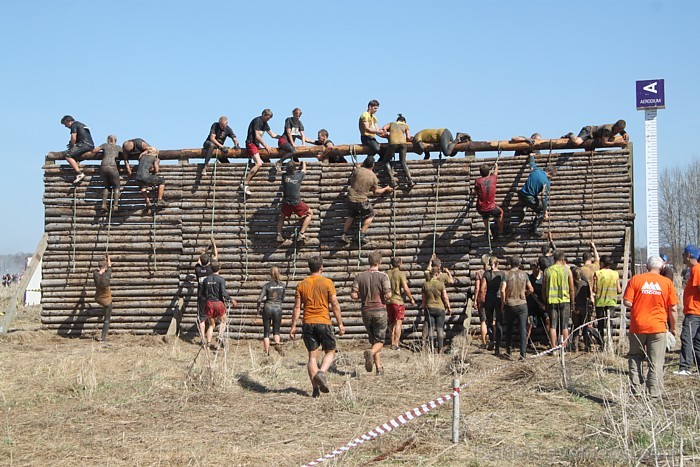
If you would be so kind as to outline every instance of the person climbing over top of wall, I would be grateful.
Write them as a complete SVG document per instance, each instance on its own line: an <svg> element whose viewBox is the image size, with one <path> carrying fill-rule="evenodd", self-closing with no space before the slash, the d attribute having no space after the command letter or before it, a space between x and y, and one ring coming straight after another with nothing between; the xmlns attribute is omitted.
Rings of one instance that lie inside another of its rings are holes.
<svg viewBox="0 0 700 467"><path fill-rule="evenodd" d="M265 148L269 156L271 153L271 148L263 141L263 133L267 133L271 137L278 140L281 136L271 131L268 121L273 117L273 112L269 109L264 109L261 115L251 120L248 128L246 142L246 150L249 157L253 159L254 165L248 173L240 188L247 196L252 194L249 188L249 184L252 179L259 170L262 165L262 160L259 153L259 149L261 145Z"/></svg>
<svg viewBox="0 0 700 467"><path fill-rule="evenodd" d="M285 119L284 126L284 130L278 141L278 146L280 158L278 162L279 166L283 166L284 162L292 157L295 162L299 162L296 156L296 147L295 140L299 140L301 146L305 146L305 143L314 143L314 141L306 137L304 131L304 126L300 119L303 111L298 107L292 110L292 116Z"/></svg>
<svg viewBox="0 0 700 467"><path fill-rule="evenodd" d="M65 115L60 121L65 127L70 129L70 140L68 144L68 150L63 153L67 161L76 173L76 177L73 183L77 184L86 177L80 168L76 158L94 149L94 144L89 127L78 121L69 115Z"/></svg>
<svg viewBox="0 0 700 467"><path fill-rule="evenodd" d="M629 142L629 136L625 130L626 126L625 120L619 120L613 124L607 124L596 126L584 126L576 137L573 133L568 133L561 138L568 138L571 144L577 146L581 146L585 141L593 139L593 145L599 147L612 146L615 138L619 134L625 142Z"/></svg>
<svg viewBox="0 0 700 467"><path fill-rule="evenodd" d="M528 163L532 169L525 184L518 192L519 203L524 206L521 218L521 223L525 213L525 208L530 208L535 214L531 228L531 233L537 236L543 235L539 228L543 220L547 220L549 215L548 210L550 183L550 179L554 177L555 173L554 167L550 165L546 166L544 170L538 168L533 155L530 155Z"/></svg>
<svg viewBox="0 0 700 467"><path fill-rule="evenodd" d="M202 176L206 175L206 168L211 158L213 151L217 148L220 152L218 159L224 163L229 163L229 159L225 157L229 150L224 144L228 136L234 142L234 149L239 149L239 143L235 134L228 124L228 118L225 116L221 116L218 121L213 123L210 129L209 134L203 144L204 165L202 172Z"/></svg>
<svg viewBox="0 0 700 467"><path fill-rule="evenodd" d="M513 143L527 142L531 147L527 150L518 150L514 152L513 156L516 157L520 156L539 155L541 150L536 150L532 149L533 145L538 142L542 139L540 133L533 133L529 139L523 136L516 136L511 138L510 142Z"/></svg>
<svg viewBox="0 0 700 467"><path fill-rule="evenodd" d="M107 143L93 149L91 153L95 155L100 152L103 152L100 171L105 186L103 187L101 209L105 212L108 208L107 203L107 199L110 189L113 191L114 199L112 209L115 213L119 210L120 192L120 177L118 167L118 158L120 153L128 165L128 159L123 155L121 146L116 144L117 138L113 135L107 136Z"/></svg>
<svg viewBox="0 0 700 467"><path fill-rule="evenodd" d="M454 149L457 141L453 139L451 132L447 129L441 128L439 129L425 129L420 131L413 136L412 140L414 151L418 154L424 154L424 160L430 159L430 152L426 150L425 144L440 144L440 148L443 155L450 157L455 155Z"/></svg>
<svg viewBox="0 0 700 467"><path fill-rule="evenodd" d="M387 133L384 129L379 127L377 119L375 115L379 107L379 102L376 100L370 100L366 111L362 113L359 119L359 128L361 139L361 144L368 149L368 157L372 158L377 154L381 153L380 145L374 136L387 137Z"/></svg>
<svg viewBox="0 0 700 467"><path fill-rule="evenodd" d="M143 152L152 147L144 140L140 138L135 138L124 141L122 145L122 151L126 166L127 172L131 177L132 171L129 162L129 157L136 157L140 156Z"/></svg>
<svg viewBox="0 0 700 467"><path fill-rule="evenodd" d="M368 155L360 167L353 172L350 178L350 185L347 195L347 204L349 213L344 224L341 240L346 244L350 245L351 241L348 233L355 219L360 217L360 242L363 244L369 243L366 233L374 217L374 210L368 198L370 192L376 196L386 193L390 193L394 190L390 185L379 189L379 184L377 176L373 173L374 163L374 159L372 155Z"/></svg>
<svg viewBox="0 0 700 467"><path fill-rule="evenodd" d="M150 147L139 155L139 162L135 179L139 183L141 193L144 198L147 210L151 207L151 202L149 196L149 190L157 186L157 199L154 205L158 208L164 208L168 206L167 202L163 200L165 185L163 177L159 175L159 165L158 151L155 147Z"/></svg>
<svg viewBox="0 0 700 467"><path fill-rule="evenodd" d="M406 143L411 140L410 131L405 118L399 113L396 121L385 125L382 129L388 133L389 144L385 149L380 161L386 164L387 171L390 178L390 186L395 187L397 183L391 164L395 152L398 151L401 165L406 175L409 190L416 185L411 178L410 172L406 162L407 148Z"/></svg>
<svg viewBox="0 0 700 467"><path fill-rule="evenodd" d="M334 143L329 138L329 132L325 129L320 129L317 134L317 138L312 144L319 146L323 146L324 149L322 153L317 156L317 158L320 162L327 160L331 163L347 163L345 157L332 151L334 147Z"/></svg>

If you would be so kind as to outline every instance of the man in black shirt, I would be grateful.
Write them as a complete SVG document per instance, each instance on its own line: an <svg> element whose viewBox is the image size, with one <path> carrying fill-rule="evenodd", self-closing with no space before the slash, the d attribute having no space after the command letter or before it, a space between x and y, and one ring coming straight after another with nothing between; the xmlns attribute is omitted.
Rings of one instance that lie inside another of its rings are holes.
<svg viewBox="0 0 700 467"><path fill-rule="evenodd" d="M226 283L224 278L218 274L220 266L218 261L211 261L211 274L203 280L200 289L199 296L205 303L205 311L207 315L207 322L209 326L206 332L206 343L211 346L211 342L213 335L213 330L218 319L219 323L218 339L223 345L224 341L224 334L226 323L226 310L225 301L230 301L231 297L226 290ZM233 307L237 306L237 302L233 299Z"/></svg>
<svg viewBox="0 0 700 467"><path fill-rule="evenodd" d="M324 150L321 154L317 156L318 160L321 161L327 160L331 163L347 163L347 161L343 155L334 153L331 149L334 147L334 143L329 139L329 134L326 129L322 129L318 131L318 137L312 144L319 146L323 146Z"/></svg>
<svg viewBox="0 0 700 467"><path fill-rule="evenodd" d="M204 159L204 167L201 175L206 176L206 169L215 148L221 150L218 159L225 164L229 162L228 158L224 157L228 152L228 148L224 147L225 139L229 136L234 143L234 149L239 149L239 143L235 134L232 129L228 126L228 120L226 116L221 116L218 121L212 124L208 137L203 144Z"/></svg>
<svg viewBox="0 0 700 467"><path fill-rule="evenodd" d="M194 267L195 277L197 281L197 319L201 339L204 344L207 318L205 311L206 300L200 295L201 291L201 286L204 279L212 273L211 266L211 261L218 261L218 250L213 236L211 239L211 243L213 250L212 254L209 253L209 248L203 251Z"/></svg>
<svg viewBox="0 0 700 467"><path fill-rule="evenodd" d="M80 122L76 121L71 115L65 115L61 120L61 124L70 129L70 140L68 144L68 150L64 153L67 161L77 174L73 183L78 183L85 178L85 174L81 170L76 160L77 157L94 149L94 144L89 127Z"/></svg>
<svg viewBox="0 0 700 467"><path fill-rule="evenodd" d="M125 160L126 169L130 177L132 172L129 162L129 157L133 157L137 158L145 151L152 148L146 141L140 138L132 138L134 139L127 140L123 142L122 147L123 156Z"/></svg>
<svg viewBox="0 0 700 467"><path fill-rule="evenodd" d="M288 158L293 158L296 163L299 160L295 157L296 151L295 139L301 141L301 146L305 146L305 143L314 143L314 141L305 137L304 130L304 126L300 119L302 112L300 108L295 108L292 113L292 116L285 119L283 135L278 139L278 146L280 157L279 164L282 165Z"/></svg>
<svg viewBox="0 0 700 467"><path fill-rule="evenodd" d="M576 137L572 132L562 137L568 138L571 143L577 146L582 145L586 140L594 139L593 146L602 147L611 146L615 138L618 133L626 143L630 139L625 130L626 126L625 120L619 120L613 124L607 124L595 126L584 126Z"/></svg>
<svg viewBox="0 0 700 467"><path fill-rule="evenodd" d="M265 132L276 140L281 137L270 130L268 122L273 116L271 109L264 109L261 116L255 118L250 122L247 133L246 142L246 150L249 157L253 159L255 165L250 170L240 188L247 195L251 195L248 185L250 181L259 170L262 165L262 161L259 154L259 149L261 144L266 149L269 155L272 149L263 141L262 137Z"/></svg>
<svg viewBox="0 0 700 467"><path fill-rule="evenodd" d="M148 192L152 188L157 188L157 200L155 203L156 207L164 208L168 206L167 202L163 200L165 186L163 177L159 175L159 168L158 149L150 147L139 156L139 162L135 178L139 185L141 193L144 198L147 210L151 205Z"/></svg>
<svg viewBox="0 0 700 467"><path fill-rule="evenodd" d="M295 213L302 221L297 240L302 243L306 242L305 232L312 219L313 212L301 199L300 191L302 182L306 172L306 161L301 162L301 170L297 171L296 163L292 159L287 163L285 172L282 177L283 198L280 207L280 214L277 226L277 242L284 242L284 238L282 232L284 224L284 220Z"/></svg>

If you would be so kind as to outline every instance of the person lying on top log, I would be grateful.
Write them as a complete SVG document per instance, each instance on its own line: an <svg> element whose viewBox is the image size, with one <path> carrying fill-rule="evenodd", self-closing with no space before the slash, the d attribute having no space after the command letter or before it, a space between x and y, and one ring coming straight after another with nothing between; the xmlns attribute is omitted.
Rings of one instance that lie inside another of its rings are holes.
<svg viewBox="0 0 700 467"><path fill-rule="evenodd" d="M373 158L377 154L381 154L380 144L374 136L387 137L386 131L378 126L378 122L375 115L379 107L379 102L376 100L372 100L368 102L367 111L363 112L359 119L359 128L361 139L361 144L368 149L368 156Z"/></svg>
<svg viewBox="0 0 700 467"><path fill-rule="evenodd" d="M312 144L324 147L324 151L316 157L320 161L328 160L331 163L347 163L347 161L343 155L335 153L332 150L334 144L329 138L329 134L326 129L322 129L318 131L317 138Z"/></svg>
<svg viewBox="0 0 700 467"><path fill-rule="evenodd" d="M426 150L425 143L434 144L440 144L440 148L443 155L451 157L455 155L454 147L457 143L453 138L451 133L448 129L442 128L440 129L424 129L415 134L412 139L414 151L419 155L425 153L424 160L430 159L430 152Z"/></svg>
<svg viewBox="0 0 700 467"><path fill-rule="evenodd" d="M625 120L619 120L613 124L607 124L596 126L584 126L576 137L571 131L561 138L568 138L573 145L580 146L586 141L593 139L593 146L600 147L613 146L613 142L618 133L626 143L630 139L625 130L626 126Z"/></svg>
<svg viewBox="0 0 700 467"><path fill-rule="evenodd" d="M144 140L140 138L134 138L126 141L122 145L122 151L126 166L127 172L131 177L132 171L130 165L128 161L130 157L140 156L143 152L152 147Z"/></svg>
<svg viewBox="0 0 700 467"><path fill-rule="evenodd" d="M530 230L532 234L539 237L542 233L539 228L543 220L549 219L548 207L550 183L550 178L553 178L555 171L553 166L547 166L544 170L538 169L533 155L530 155L529 164L532 169L524 186L518 192L519 203L524 206L521 218L524 218L525 212L525 208L530 208L535 214L532 225Z"/></svg>
<svg viewBox="0 0 700 467"><path fill-rule="evenodd" d="M527 150L519 150L515 151L513 155L514 157L523 156L528 156L532 154L537 155L541 154L540 150L533 150L532 147L534 144L541 140L541 135L538 133L533 133L529 139L523 136L516 136L511 138L510 141L512 143L526 142L530 144L531 148Z"/></svg>
<svg viewBox="0 0 700 467"><path fill-rule="evenodd" d="M102 194L102 198L101 209L106 212L107 208L107 198L110 188L113 192L114 196L114 202L112 208L113 212L117 212L120 198L120 177L118 169L118 158L120 153L128 165L128 159L123 154L121 146L116 144L117 138L113 135L107 136L107 143L95 148L91 151L92 156L102 151L103 154L100 168L100 172L105 184Z"/></svg>
<svg viewBox="0 0 700 467"><path fill-rule="evenodd" d="M305 146L305 143L313 143L314 141L306 137L304 133L304 126L300 119L303 111L298 107L293 109L292 116L285 118L283 135L278 139L278 148L280 156L278 163L281 167L290 157L297 163L295 139L297 139L301 142L301 146Z"/></svg>
<svg viewBox="0 0 700 467"><path fill-rule="evenodd" d="M380 158L380 161L386 164L387 171L390 177L390 186L395 187L397 183L391 164L394 154L398 150L401 164L406 176L408 184L408 189L412 189L415 184L411 177L409 169L406 163L406 157L407 153L406 142L411 140L410 131L405 118L399 113L396 121L386 125L381 129L388 133L389 144L384 150L383 154Z"/></svg>
<svg viewBox="0 0 700 467"><path fill-rule="evenodd" d="M94 144L89 127L80 122L76 121L71 115L65 115L60 121L65 127L70 129L70 142L67 144L68 150L63 153L67 161L76 173L76 177L73 182L75 185L85 178L85 174L81 170L76 158L94 149Z"/></svg>
<svg viewBox="0 0 700 467"><path fill-rule="evenodd" d="M239 149L239 143L235 134L228 124L228 120L226 116L221 116L218 121L212 124L208 136L203 145L204 166L202 172L202 176L206 175L206 168L211 158L214 149L218 149L220 153L218 156L218 160L224 163L229 163L229 159L224 156L228 153L228 149L224 145L225 141L228 136L234 143L234 148Z"/></svg>
<svg viewBox="0 0 700 467"><path fill-rule="evenodd" d="M262 161L259 152L260 145L264 146L269 156L271 153L271 148L263 141L262 137L265 132L274 139L279 139L282 137L271 131L268 122L273 116L273 112L269 109L263 109L261 116L256 117L250 122L247 133L246 144L246 150L249 157L253 159L255 165L250 170L240 188L246 195L252 195L248 185L252 179L259 170L262 165Z"/></svg>
<svg viewBox="0 0 700 467"><path fill-rule="evenodd" d="M146 210L151 207L151 202L149 198L149 189L157 187L157 201L153 204L158 208L164 208L168 206L167 202L163 200L165 186L163 177L158 175L159 171L159 164L158 151L155 147L150 147L139 155L139 162L135 179L138 183L140 187L140 191L145 200L146 206Z"/></svg>
<svg viewBox="0 0 700 467"><path fill-rule="evenodd" d="M477 212L481 215L487 235L491 234L489 230L489 218L495 218L497 225L497 233L496 237L501 236L503 232L503 210L495 203L495 199L498 171L498 163L496 162L493 167L493 172L488 164L482 164L479 169L481 177L475 180L475 190L477 197L476 206Z"/></svg>
<svg viewBox="0 0 700 467"><path fill-rule="evenodd" d="M360 167L353 172L350 178L350 185L347 195L347 203L349 214L344 224L341 240L346 244L350 245L351 239L347 234L351 227L355 218L360 218L360 241L363 245L369 243L366 233L374 217L374 210L368 198L370 192L376 196L386 193L393 193L393 188L389 186L378 188L378 179L376 175L373 171L374 165L374 159L372 155L368 155Z"/></svg>
<svg viewBox="0 0 700 467"><path fill-rule="evenodd" d="M277 225L277 241L281 243L285 241L282 233L284 224L284 220L295 213L302 221L297 238L298 242L305 243L307 239L304 234L312 219L313 213L306 203L301 200L300 190L302 182L306 173L306 162L302 161L301 166L301 170L297 170L297 165L293 160L289 160L286 165L285 172L282 176L282 184L283 198L280 204L280 214Z"/></svg>

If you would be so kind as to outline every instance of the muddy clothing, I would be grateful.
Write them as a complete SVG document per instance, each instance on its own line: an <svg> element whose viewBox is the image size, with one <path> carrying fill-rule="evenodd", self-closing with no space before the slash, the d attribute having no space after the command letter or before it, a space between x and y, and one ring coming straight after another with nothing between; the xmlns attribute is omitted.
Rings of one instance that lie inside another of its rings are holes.
<svg viewBox="0 0 700 467"><path fill-rule="evenodd" d="M101 163L101 169L103 170L107 168L112 170L112 168L117 169L118 165L117 159L122 151L121 145L106 143L99 146L100 149L103 153Z"/></svg>
<svg viewBox="0 0 700 467"><path fill-rule="evenodd" d="M361 136L366 136L370 138L374 138L374 133L365 132L363 122L367 122L369 128L374 130L378 130L378 124L376 116L372 114L368 111L364 111L361 115L359 119L359 128Z"/></svg>
<svg viewBox="0 0 700 467"><path fill-rule="evenodd" d="M480 213L488 213L496 209L495 197L497 181L497 175L493 174L486 177L480 177L475 182L475 189L477 196L476 210Z"/></svg>
<svg viewBox="0 0 700 467"><path fill-rule="evenodd" d="M406 274L398 268L392 268L387 274L389 278L391 288L392 296L386 303L404 305L403 292L403 284L406 283Z"/></svg>
<svg viewBox="0 0 700 467"><path fill-rule="evenodd" d="M378 178L371 170L364 167L360 167L355 171L351 177L350 184L348 191L347 200L353 203L361 203L369 200L368 195L378 188Z"/></svg>
<svg viewBox="0 0 700 467"><path fill-rule="evenodd" d="M296 205L301 203L301 194L300 196L301 184L305 175L303 171L297 171L292 174L283 173L282 178L283 197L282 202L288 205Z"/></svg>
<svg viewBox="0 0 700 467"><path fill-rule="evenodd" d="M446 129L442 128L440 129L425 129L420 131L414 135L413 140L414 143L422 142L435 144L440 143L440 138Z"/></svg>
<svg viewBox="0 0 700 467"><path fill-rule="evenodd" d="M502 299L501 292L501 287L502 283L506 278L504 272L499 270L497 271L493 271L489 270L484 272L484 276L483 276L486 281L486 292L485 303L493 303Z"/></svg>
<svg viewBox="0 0 700 467"><path fill-rule="evenodd" d="M406 133L409 129L408 125L403 122L392 122L389 126L389 131L388 144L392 145L406 144Z"/></svg>
<svg viewBox="0 0 700 467"><path fill-rule="evenodd" d="M264 121L262 116L258 116L251 121L248 128L247 132L246 145L251 144L260 147L260 143L257 139L257 132L266 132L270 131L270 126L269 128L268 122Z"/></svg>
<svg viewBox="0 0 700 467"><path fill-rule="evenodd" d="M600 270L600 266L598 262L596 262L589 264L585 264L580 268L580 272L583 279L592 287L593 283L593 279L597 271Z"/></svg>
<svg viewBox="0 0 700 467"><path fill-rule="evenodd" d="M586 126L581 129L578 135L578 137L585 141L591 139L602 141L613 141L615 137L615 134L613 134L613 130L614 124L604 124L606 125L592 126ZM623 135L627 133L623 130L618 134Z"/></svg>
<svg viewBox="0 0 700 467"><path fill-rule="evenodd" d="M597 290L596 297L596 307L611 307L617 306L619 273L617 271L606 268L600 270L595 273L596 277L596 284Z"/></svg>
<svg viewBox="0 0 700 467"><path fill-rule="evenodd" d="M230 300L230 296L226 290L226 283L224 278L218 274L212 273L203 280L200 287L199 296L207 301L218 301L223 302L226 300Z"/></svg>
<svg viewBox="0 0 700 467"><path fill-rule="evenodd" d="M130 154L139 154L145 150L144 143L147 145L147 144L143 139L139 138L133 138L135 139L128 140L123 143L125 144L129 142L133 142L133 148L130 152Z"/></svg>
<svg viewBox="0 0 700 467"><path fill-rule="evenodd" d="M445 289L445 284L436 278L433 278L425 282L422 288L422 300L423 308L426 308L430 310L445 310L445 305L442 298L442 293Z"/></svg>
<svg viewBox="0 0 700 467"><path fill-rule="evenodd" d="M196 264L194 267L195 272L195 276L197 280L197 287L198 313L199 321L206 320L206 314L204 311L206 300L201 294L202 285L201 285L205 278L212 273L210 264L204 265Z"/></svg>
<svg viewBox="0 0 700 467"><path fill-rule="evenodd" d="M555 263L546 270L544 274L546 278L547 286L547 303L551 305L553 304L570 303L571 294L572 292L569 288L569 276L571 273L569 267L567 266Z"/></svg>
<svg viewBox="0 0 700 467"><path fill-rule="evenodd" d="M71 134L76 134L76 138L75 143L76 146L92 146L94 149L94 144L89 127L78 121L75 121L71 124L70 131Z"/></svg>
<svg viewBox="0 0 700 467"><path fill-rule="evenodd" d="M219 124L219 122L214 122L211 127L208 135L203 144L211 143L210 136L214 135L215 139L219 144L224 145L227 136L233 140L237 137L236 136L232 129L227 124L223 129Z"/></svg>
<svg viewBox="0 0 700 467"><path fill-rule="evenodd" d="M391 286L389 278L387 274L381 271L366 271L357 275L352 285L352 292L358 293L361 303L361 309L363 313L377 311L386 311L385 305L386 301L385 297L387 293L391 293Z"/></svg>
<svg viewBox="0 0 700 467"><path fill-rule="evenodd" d="M673 281L673 266L669 264L665 265L667 266L662 267L661 271L660 269L660 274L665 277L672 281Z"/></svg>
<svg viewBox="0 0 700 467"><path fill-rule="evenodd" d="M528 304L527 303L526 296L527 284L529 280L526 272L518 269L518 270L507 271L505 279L506 285L506 290L505 297L503 297L505 305L514 307Z"/></svg>
<svg viewBox="0 0 700 467"><path fill-rule="evenodd" d="M94 300L103 307L112 304L112 299L110 287L111 275L111 267L107 267L104 273L100 274L97 270L93 272L93 278L95 285L96 292L95 290Z"/></svg>
<svg viewBox="0 0 700 467"><path fill-rule="evenodd" d="M258 299L258 303L263 303L264 305L273 304L271 305L281 306L284 299L285 291L285 286L282 282L270 281L263 285L261 292Z"/></svg>
<svg viewBox="0 0 700 467"><path fill-rule="evenodd" d="M139 157L139 162L135 179L142 186L154 186L164 184L164 178L155 174L151 173L156 161L157 157L149 154Z"/></svg>

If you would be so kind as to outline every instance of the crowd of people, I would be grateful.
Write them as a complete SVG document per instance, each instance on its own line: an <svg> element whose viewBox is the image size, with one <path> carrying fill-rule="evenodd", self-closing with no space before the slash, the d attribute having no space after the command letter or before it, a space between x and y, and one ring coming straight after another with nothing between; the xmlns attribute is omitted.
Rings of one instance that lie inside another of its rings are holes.
<svg viewBox="0 0 700 467"><path fill-rule="evenodd" d="M476 272L474 307L480 318L482 346L498 355L510 356L515 334L520 359L526 358L533 328L542 328L551 347L566 343L571 351L590 350L595 346L602 347L612 337L611 319L621 297L625 306L631 309L629 366L632 389L639 392L644 382L651 397L660 395L663 388L662 366L667 333L675 333L676 297L672 282L664 276L664 259L649 257L647 273L634 276L623 293L620 278L609 255L600 257L593 242L579 265L570 264L564 252L553 245L550 233L549 244L537 261L525 266L519 257L503 258L507 270L500 270L500 259L490 254L482 256L483 268ZM358 243L371 248L367 233L375 214L368 197L391 193L398 184L389 163L397 151L410 189L414 184L405 162L408 142L417 153L430 157L426 144L438 145L443 156L454 156L456 144L472 140L467 133L457 133L456 139L447 128L421 130L412 136L404 115L380 127L376 115L380 103L373 99L359 118L360 143L367 149L368 156L351 174L346 200L348 213L340 239L345 244L352 243L351 227L359 219ZM308 143L325 148L317 158L340 164L347 161L334 150L327 129L319 130L317 139L307 139L299 107L285 120L282 134L275 134L268 125L274 114L268 108L250 121L244 147L253 165L244 172L240 190L250 196L250 182L262 166L261 150L272 153L263 135L278 139L279 164L285 163L282 178L283 196L277 228L277 240L284 243L283 224L293 214L300 218L300 226L295 232L297 242L306 242L305 231L315 213L302 201L301 188L307 165L297 159L297 148ZM364 353L366 371L385 374L380 355L388 333L391 350L399 350L406 300L415 303L399 258L393 258L388 272L382 271L382 254L378 251L369 251L369 268L355 277L350 298L359 301L370 346ZM321 257L311 257L308 262L310 275L297 285L289 338L296 338L298 321L302 319L302 338L310 356L307 365L314 398L329 390L325 375L333 361L336 347L331 312L335 319L339 336L344 334L341 310L331 278L324 277ZM132 173L129 158L139 157L136 177L147 206L164 207L165 180L159 174L158 150L139 137L119 144L112 134L100 147L95 147L88 127L67 115L60 122L72 130L66 159L76 172L75 184L85 178L78 163L80 155L103 153L101 171L105 181L102 208L107 209L108 190L114 191L112 210L119 210L120 178L118 168L120 156L129 177ZM216 348L223 343L228 310L236 304L227 291L213 238L212 249L201 254L194 271L198 281L198 327L203 345ZM455 281L449 270L434 256L426 269L420 298L423 320L423 345L434 352L445 351L445 318L452 313L447 287ZM674 373L685 376L696 370L700 349L700 271L696 261L700 250L690 245L683 256L689 271L684 297L681 368ZM553 166L537 167L534 156L538 151L519 151L519 155L527 155L530 172L524 185L517 191L522 223L527 208L534 212L530 233L541 237L541 223L548 218L549 190L556 172ZM258 302L263 320L263 346L267 354L271 347L284 356L280 331L286 287L277 267L271 267L270 280L262 288ZM495 201L499 162L481 165L475 185L477 211L482 217L489 240L504 234L504 211ZM239 142L225 115L212 124L203 146L203 176L213 155L226 164L229 148L224 145L228 137L239 150ZM628 140L623 119L613 124L583 127L576 137L572 132L564 136L576 147L591 139L597 147L611 145L618 134ZM109 286L111 260L107 256L95 273L96 301L104 307L105 320L101 338L106 339L112 307ZM374 170L376 155L387 166L390 184L381 188ZM534 133L530 138L514 137L513 142L526 141L532 145L542 137ZM211 343L217 323L219 343ZM649 367L646 376L641 371L645 359ZM387 138L388 144L382 146L376 138ZM324 354L319 367L319 348Z"/></svg>
<svg viewBox="0 0 700 467"><path fill-rule="evenodd" d="M20 282L22 275L18 273L14 274L11 274L7 273L2 276L2 285L5 287L10 287L12 284Z"/></svg>

